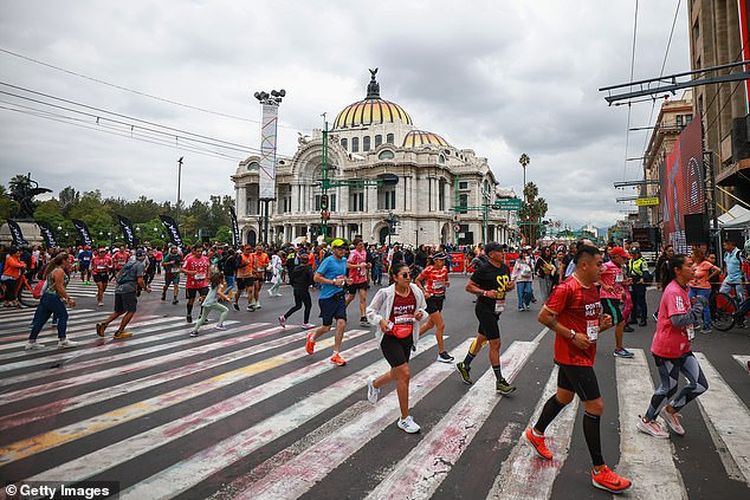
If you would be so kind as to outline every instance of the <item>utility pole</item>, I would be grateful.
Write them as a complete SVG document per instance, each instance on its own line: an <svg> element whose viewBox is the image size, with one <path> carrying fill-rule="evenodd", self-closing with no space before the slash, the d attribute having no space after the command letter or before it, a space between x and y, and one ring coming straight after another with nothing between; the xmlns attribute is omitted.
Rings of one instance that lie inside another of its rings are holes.
<svg viewBox="0 0 750 500"><path fill-rule="evenodd" d="M179 211L179 209L181 198L181 173L183 162L184 156L182 156L177 160L178 168L177 193L177 207Z"/></svg>

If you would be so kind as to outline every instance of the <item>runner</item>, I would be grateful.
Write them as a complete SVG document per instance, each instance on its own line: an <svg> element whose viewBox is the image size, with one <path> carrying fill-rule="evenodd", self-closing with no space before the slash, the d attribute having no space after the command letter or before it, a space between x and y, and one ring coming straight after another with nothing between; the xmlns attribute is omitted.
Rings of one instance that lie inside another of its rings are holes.
<svg viewBox="0 0 750 500"><path fill-rule="evenodd" d="M253 291L254 293L253 302L248 304L248 309L252 311L263 308L260 303L261 291L262 286L265 281L265 274L270 262L268 255L264 251L263 246L259 244L255 247L255 251L252 255L251 265L253 282ZM249 296L247 300L251 300Z"/></svg>
<svg viewBox="0 0 750 500"><path fill-rule="evenodd" d="M26 264L21 259L21 249L15 247L11 247L8 252L4 260L4 265L2 269L2 274L0 278L5 288L4 303L4 307L13 307L20 308L21 305L16 296L16 292L18 287L18 281L21 277L22 273L26 268Z"/></svg>
<svg viewBox="0 0 750 500"><path fill-rule="evenodd" d="M621 304L624 297L624 291L623 284L625 280L622 268L623 263L629 256L622 247L613 247L609 252L611 260L603 264L600 279L600 296L602 307L604 312L612 317L612 321L615 326L615 338L616 344L614 352L614 357L630 358L634 357L633 353L623 347L623 334L625 326L625 320L621 308Z"/></svg>
<svg viewBox="0 0 750 500"><path fill-rule="evenodd" d="M392 267L390 271L393 284L385 288L379 289L366 311L371 324L379 326L374 334L391 369L376 379L372 377L368 380L368 399L372 404L376 403L382 386L395 380L401 417L397 422L398 427L408 433L417 433L421 429L409 413L409 390L410 372L408 363L412 349L416 347L420 336L414 322L422 321L427 315L425 299L420 288L411 282L411 275L409 267L403 263Z"/></svg>
<svg viewBox="0 0 750 500"><path fill-rule="evenodd" d="M150 286L155 276L156 272L156 262L153 249L149 247L146 250L146 265L145 276L144 280L146 285Z"/></svg>
<svg viewBox="0 0 750 500"><path fill-rule="evenodd" d="M113 267L113 263L105 248L99 248L96 256L94 256L91 264L93 269L93 280L97 287L97 293L96 298L98 307L104 307L103 297L109 283L110 273Z"/></svg>
<svg viewBox="0 0 750 500"><path fill-rule="evenodd" d="M274 297L280 297L283 295L278 291L283 283L282 278L282 269L283 267L281 257L282 252L280 249L271 256L271 267L272 275L271 282L272 284L268 291L269 296Z"/></svg>
<svg viewBox="0 0 750 500"><path fill-rule="evenodd" d="M364 242L360 239L355 239L354 244L355 248L350 251L347 264L348 273L351 284L347 286L346 305L348 307L357 295L359 299L360 326L370 326L367 320L366 309L367 291L369 287L368 280L368 270L371 266L367 262L367 255Z"/></svg>
<svg viewBox="0 0 750 500"><path fill-rule="evenodd" d="M78 346L77 342L72 341L67 338L67 328L68 314L66 306L75 307L76 303L74 299L67 294L66 287L69 281L70 264L68 254L64 252L57 255L46 267L44 278L46 280L41 297L32 321L32 327L28 341L24 349L28 351L45 349L44 345L37 343L37 338L47 320L54 314L57 320L58 341L57 348L68 348Z"/></svg>
<svg viewBox="0 0 750 500"><path fill-rule="evenodd" d="M471 363L481 349L485 342L489 341L489 360L496 377L496 391L506 396L517 389L505 380L501 372L500 354L501 346L499 319L505 308L506 293L514 288L515 284L511 281L509 269L504 262L505 252L508 246L493 242L489 242L485 247L484 251L488 261L475 269L465 288L467 292L478 296L475 308L475 314L479 322L478 335L470 346L463 362L456 363L456 367L465 383L469 386L473 383L470 376Z"/></svg>
<svg viewBox="0 0 750 500"><path fill-rule="evenodd" d="M194 303L197 295L200 296L199 302L201 307L209 291L208 284L208 275L210 264L208 257L202 254L203 249L199 244L192 247L192 252L184 260L181 270L187 277L185 286L187 302L187 311L186 320L188 324L193 322L192 312Z"/></svg>
<svg viewBox="0 0 750 500"><path fill-rule="evenodd" d="M254 290L254 280L252 277L253 248L250 244L243 247L242 253L237 256L237 262L236 279L238 292L235 296L233 306L236 311L240 311L239 304L239 300L242 294L243 290L247 290L248 301L247 310L251 311L255 309L251 305L253 300Z"/></svg>
<svg viewBox="0 0 750 500"><path fill-rule="evenodd" d="M450 286L448 271L445 261L447 256L444 252L438 252L432 256L433 263L425 268L416 279L416 283L423 293L426 300L426 311L429 316L427 321L420 326L419 333L421 337L434 326L436 329L435 334L438 346L437 362L450 363L455 360L445 349L443 334L445 330L445 325L442 314L445 298L446 288Z"/></svg>
<svg viewBox="0 0 750 500"><path fill-rule="evenodd" d="M201 326L205 324L211 311L218 311L220 315L217 325L214 328L218 330L225 330L224 322L228 313L229 309L220 302L220 300L229 302L229 298L224 293L224 276L220 271L212 275L210 279L210 289L205 297L202 304L200 316L194 328L190 334L190 337L198 337Z"/></svg>
<svg viewBox="0 0 750 500"><path fill-rule="evenodd" d="M123 267L130 259L130 254L127 249L126 245L122 245L118 250L114 252L112 256L113 264L113 268L112 272L114 277Z"/></svg>
<svg viewBox="0 0 750 500"><path fill-rule="evenodd" d="M690 402L708 389L708 384L698 362L691 351L691 342L695 335L695 327L701 324L704 310L709 308L706 296L695 296L695 305L691 305L687 285L694 277L693 260L682 254L677 254L668 260L662 283L664 292L661 298L656 330L652 341L651 350L659 373L660 385L655 391L645 415L638 420L637 427L640 431L658 438L668 438L669 434L655 419L660 415L669 428L675 433L681 436L685 434L679 411ZM680 374L687 378L688 383L672 401L662 408L665 403L677 393Z"/></svg>
<svg viewBox="0 0 750 500"><path fill-rule="evenodd" d="M232 303L234 296L237 292L236 281L237 259L237 255L234 249L230 247L227 251L222 261L222 273L223 271L226 285L224 292L229 298L229 303Z"/></svg>
<svg viewBox="0 0 750 500"><path fill-rule="evenodd" d="M337 239L331 242L333 254L325 258L321 263L314 275L314 280L321 285L319 300L320 316L322 320L322 326L316 331L308 334L305 347L308 354L313 354L316 340L321 336L331 330L334 318L336 322L335 339L331 362L339 366L345 366L346 362L340 355L341 346L347 319L344 287L347 283L347 262L344 257L345 249L345 244L343 240Z"/></svg>
<svg viewBox="0 0 750 500"><path fill-rule="evenodd" d="M80 272L81 280L84 285L91 285L91 262L93 257L93 253L87 244L78 254L78 267Z"/></svg>
<svg viewBox="0 0 750 500"><path fill-rule="evenodd" d="M298 257L298 263L289 273L289 283L293 290L295 304L285 314L279 317L279 322L282 327L286 328L286 322L290 316L304 306L304 322L302 326L305 329L310 329L314 327L309 321L311 306L311 298L309 289L314 282L312 269L310 265L306 251L301 247ZM288 259L293 261L295 259Z"/></svg>
<svg viewBox="0 0 750 500"><path fill-rule="evenodd" d="M530 305L533 293L533 267L531 263L530 251L524 248L515 262L511 275L512 280L516 283L518 299L518 311L530 311Z"/></svg>
<svg viewBox="0 0 750 500"><path fill-rule="evenodd" d="M571 278L557 286L539 314L539 321L555 333L554 359L558 367L557 391L546 403L535 425L525 431L524 436L541 458L552 461L553 455L545 444L544 431L565 406L570 403L577 393L584 405L583 431L592 461L591 482L596 487L614 493L620 493L631 487L631 481L610 470L606 465L602 455L600 435L600 421L604 406L593 367L596 351L596 340L600 332L612 326L610 316L601 314L600 295L595 286L601 275L602 255L596 247L585 245L578 248L574 261L576 269Z"/></svg>
<svg viewBox="0 0 750 500"><path fill-rule="evenodd" d="M647 283L650 278L647 264L643 258L639 248L632 244L630 253L632 257L628 264L628 274L632 280L631 293L633 304L633 309L631 321L634 319L638 321L638 326L643 327L647 325L647 314L646 291Z"/></svg>
<svg viewBox="0 0 750 500"><path fill-rule="evenodd" d="M175 305L179 303L178 297L179 291L180 271L182 258L176 246L171 246L168 252L163 258L162 264L165 271L164 285L162 291L161 300L166 301L166 293L171 285L173 288L173 297L172 304Z"/></svg>
<svg viewBox="0 0 750 500"><path fill-rule="evenodd" d="M105 331L109 324L119 317L123 316L118 329L113 338L118 339L123 339L131 337L132 333L126 331L126 327L132 319L137 309L137 292L141 289L145 289L148 294L152 290L144 283L145 265L145 252L141 250L136 250L135 259L126 263L116 276L116 281L114 311L105 321L96 324L96 330L99 337L104 337Z"/></svg>

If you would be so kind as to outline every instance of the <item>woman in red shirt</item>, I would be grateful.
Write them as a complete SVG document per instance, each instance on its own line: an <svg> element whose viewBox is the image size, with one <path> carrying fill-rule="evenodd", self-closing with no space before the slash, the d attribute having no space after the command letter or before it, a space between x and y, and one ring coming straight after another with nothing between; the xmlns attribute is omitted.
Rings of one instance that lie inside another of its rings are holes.
<svg viewBox="0 0 750 500"><path fill-rule="evenodd" d="M708 309L707 298L700 296L695 297L693 305L688 295L687 285L695 277L692 259L681 254L669 259L665 275L662 279L663 294L660 303L656 331L652 342L651 351L660 375L660 384L653 395L645 416L638 420L637 429L658 438L668 438L669 434L656 420L657 415L661 416L669 428L678 435L684 435L685 431L681 424L679 410L708 389L708 384L698 362L691 351L691 342L695 334L695 325L700 323L704 309ZM676 396L680 374L687 378L689 382ZM665 406L669 398L674 398Z"/></svg>

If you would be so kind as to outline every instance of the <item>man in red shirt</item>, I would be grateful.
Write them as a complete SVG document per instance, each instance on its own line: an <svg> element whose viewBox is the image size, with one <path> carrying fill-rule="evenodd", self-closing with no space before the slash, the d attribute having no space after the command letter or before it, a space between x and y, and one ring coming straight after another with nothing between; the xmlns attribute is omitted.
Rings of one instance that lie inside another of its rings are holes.
<svg viewBox="0 0 750 500"><path fill-rule="evenodd" d="M446 290L450 286L447 266L445 265L446 255L443 251L432 255L433 264L426 267L416 279L416 283L423 291L426 301L426 311L430 317L420 328L420 336L423 335L433 327L437 328L435 334L438 345L438 351L437 362L451 363L454 359L445 349L443 334L445 330L445 325L442 313Z"/></svg>
<svg viewBox="0 0 750 500"><path fill-rule="evenodd" d="M359 297L360 326L369 326L366 315L366 304L368 284L368 271L370 265L367 261L367 255L364 242L359 238L354 241L355 248L350 251L347 263L348 274L352 284L347 286L347 292L345 301L347 306L354 300L355 296Z"/></svg>
<svg viewBox="0 0 750 500"><path fill-rule="evenodd" d="M600 420L604 406L593 367L596 353L596 343L599 333L612 326L612 317L602 314L600 295L595 285L600 280L602 268L602 256L596 247L585 245L578 248L575 257L575 270L571 278L557 286L539 314L539 321L555 333L554 360L558 367L557 391L546 403L535 426L526 430L524 436L541 458L552 461L553 455L545 444L544 431L565 406L578 394L584 406L583 431L594 467L591 473L592 484L596 487L614 493L620 493L630 488L632 482L606 467L602 454L600 436Z"/></svg>

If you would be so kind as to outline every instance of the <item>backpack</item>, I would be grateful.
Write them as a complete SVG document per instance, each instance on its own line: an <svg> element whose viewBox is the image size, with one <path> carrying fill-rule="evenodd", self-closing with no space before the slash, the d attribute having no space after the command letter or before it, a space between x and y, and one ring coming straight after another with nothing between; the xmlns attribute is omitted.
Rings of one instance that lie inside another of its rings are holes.
<svg viewBox="0 0 750 500"><path fill-rule="evenodd" d="M32 295L34 299L40 299L47 287L47 283L45 278L45 280L42 280L38 281L32 290Z"/></svg>

